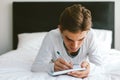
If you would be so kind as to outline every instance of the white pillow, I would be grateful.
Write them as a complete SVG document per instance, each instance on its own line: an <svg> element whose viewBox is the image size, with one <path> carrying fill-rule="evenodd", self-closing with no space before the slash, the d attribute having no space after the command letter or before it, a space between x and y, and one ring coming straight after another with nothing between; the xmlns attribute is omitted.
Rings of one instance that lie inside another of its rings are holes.
<svg viewBox="0 0 120 80"><path fill-rule="evenodd" d="M47 33L48 32L38 32L34 33L23 33L18 35L18 41L19 39L18 44L18 48L26 48L32 50L39 50L40 47L43 39ZM98 29L93 29L97 37L97 41L100 48L104 51L104 50L109 51L107 50L111 49L112 37L112 31L108 30Z"/></svg>
<svg viewBox="0 0 120 80"><path fill-rule="evenodd" d="M21 48L25 48L26 50L26 48L32 50L39 50L39 49L44 38L47 33L48 32L36 32L34 33L24 33L18 34L18 44L17 49Z"/></svg>
<svg viewBox="0 0 120 80"><path fill-rule="evenodd" d="M99 45L105 45L106 48L111 49L112 39L112 31L111 30L97 29L92 29L94 30L96 34L97 40L98 41L100 42Z"/></svg>
<svg viewBox="0 0 120 80"><path fill-rule="evenodd" d="M112 31L110 30L97 29L93 29L95 33L97 40L98 45L100 49L103 54L108 52L111 48L112 40Z"/></svg>

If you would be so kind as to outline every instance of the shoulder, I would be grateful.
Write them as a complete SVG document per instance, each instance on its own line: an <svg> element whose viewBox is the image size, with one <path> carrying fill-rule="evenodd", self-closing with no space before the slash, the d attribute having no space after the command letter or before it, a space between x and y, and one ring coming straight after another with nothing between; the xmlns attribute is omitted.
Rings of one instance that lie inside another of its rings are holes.
<svg viewBox="0 0 120 80"><path fill-rule="evenodd" d="M84 44L85 42L84 46L85 45L89 48L93 46L95 43L96 45L96 37L94 29L91 28L87 35L85 39L85 40Z"/></svg>
<svg viewBox="0 0 120 80"><path fill-rule="evenodd" d="M58 28L56 29L52 29L54 30L49 31L45 37L46 40L47 38L47 41L55 41L62 40L61 34Z"/></svg>
<svg viewBox="0 0 120 80"><path fill-rule="evenodd" d="M59 38L61 36L60 32L58 28L54 29L50 31L49 31L47 35L52 38Z"/></svg>
<svg viewBox="0 0 120 80"><path fill-rule="evenodd" d="M54 29L48 32L48 34L52 35L56 35L60 34L59 29L57 28L55 29Z"/></svg>
<svg viewBox="0 0 120 80"><path fill-rule="evenodd" d="M87 35L87 39L89 39L89 41L95 39L96 39L96 37L94 29L91 28Z"/></svg>

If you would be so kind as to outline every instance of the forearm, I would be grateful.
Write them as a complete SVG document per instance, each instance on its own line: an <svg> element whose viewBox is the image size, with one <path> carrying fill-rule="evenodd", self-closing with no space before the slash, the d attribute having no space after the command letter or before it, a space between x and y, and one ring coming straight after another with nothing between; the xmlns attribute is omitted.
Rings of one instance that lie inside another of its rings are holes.
<svg viewBox="0 0 120 80"><path fill-rule="evenodd" d="M54 63L50 63L52 62L48 63L43 63L45 64L41 63L33 63L31 70L33 72L46 72L50 73L50 72L54 71Z"/></svg>

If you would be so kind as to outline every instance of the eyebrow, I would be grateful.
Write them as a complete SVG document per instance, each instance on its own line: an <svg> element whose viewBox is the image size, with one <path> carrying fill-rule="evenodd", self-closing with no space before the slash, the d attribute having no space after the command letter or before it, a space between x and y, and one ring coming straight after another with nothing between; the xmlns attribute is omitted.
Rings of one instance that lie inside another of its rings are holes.
<svg viewBox="0 0 120 80"><path fill-rule="evenodd" d="M84 37L80 39L78 40L82 40L86 37L84 36Z"/></svg>
<svg viewBox="0 0 120 80"><path fill-rule="evenodd" d="M75 41L69 38L69 37L65 36L68 40L73 41ZM78 40L78 41L82 40L86 37L84 37Z"/></svg>

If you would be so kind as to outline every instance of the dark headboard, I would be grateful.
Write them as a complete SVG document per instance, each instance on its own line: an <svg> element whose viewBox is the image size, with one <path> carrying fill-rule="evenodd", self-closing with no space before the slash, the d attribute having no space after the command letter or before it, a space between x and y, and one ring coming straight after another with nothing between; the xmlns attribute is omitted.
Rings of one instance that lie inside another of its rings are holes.
<svg viewBox="0 0 120 80"><path fill-rule="evenodd" d="M93 28L102 29L112 30L113 34L112 48L114 48L114 2L13 2L13 49L16 49L18 41L17 36L20 33L38 32L48 31L52 29L57 28L58 23L60 14L63 10L64 8L73 4L77 4L79 3L83 5L89 9L91 10L93 18Z"/></svg>

